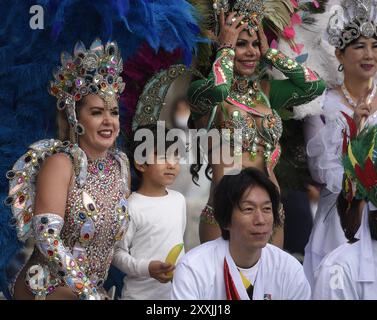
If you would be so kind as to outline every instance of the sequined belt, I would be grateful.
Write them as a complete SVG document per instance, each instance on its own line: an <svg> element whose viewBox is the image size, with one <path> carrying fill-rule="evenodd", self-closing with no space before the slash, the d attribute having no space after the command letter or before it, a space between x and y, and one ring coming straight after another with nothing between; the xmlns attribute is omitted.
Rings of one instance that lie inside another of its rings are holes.
<svg viewBox="0 0 377 320"><path fill-rule="evenodd" d="M234 147L234 152L236 156L240 156L244 152L249 152L251 160L254 160L257 154L257 149L258 145L264 147L264 156L266 163L270 163L272 160L276 163L280 155L280 148L278 148L278 140L280 137L279 132L272 132L274 141L270 141L263 137L259 132L253 117L246 115L242 116L239 111L234 111L230 119L221 122L218 128L219 130L224 129L228 129L223 135L224 139L232 146ZM266 116L263 120L263 122L267 122L272 125L279 124L274 115L272 114ZM276 129L270 131L278 131L281 129L277 127Z"/></svg>

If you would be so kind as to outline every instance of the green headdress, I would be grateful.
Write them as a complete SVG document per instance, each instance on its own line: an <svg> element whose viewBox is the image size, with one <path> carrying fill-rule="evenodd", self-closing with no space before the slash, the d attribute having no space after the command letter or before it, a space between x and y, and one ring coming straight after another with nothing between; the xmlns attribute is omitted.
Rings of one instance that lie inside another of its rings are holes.
<svg viewBox="0 0 377 320"><path fill-rule="evenodd" d="M372 127L367 127L361 131L357 136L355 133L356 126L351 124L350 128L349 142L343 144L343 154L342 161L344 169L343 191L347 200L351 201L353 197L372 202L376 207L377 205L377 151L377 145L376 141L377 137L377 125ZM344 134L344 142L347 138L345 132ZM347 120L350 125L350 119L347 119Z"/></svg>

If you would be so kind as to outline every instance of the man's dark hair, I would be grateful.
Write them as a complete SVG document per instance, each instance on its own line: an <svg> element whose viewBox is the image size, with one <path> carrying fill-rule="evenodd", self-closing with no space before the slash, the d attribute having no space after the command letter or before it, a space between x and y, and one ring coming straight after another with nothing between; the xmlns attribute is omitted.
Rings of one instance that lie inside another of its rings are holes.
<svg viewBox="0 0 377 320"><path fill-rule="evenodd" d="M370 211L368 217L369 221L369 225L371 236L372 239L377 241L377 211Z"/></svg>
<svg viewBox="0 0 377 320"><path fill-rule="evenodd" d="M337 211L340 219L340 223L344 233L345 237L352 243L356 241L355 235L358 230L360 226L361 220L360 204L361 200L355 198L349 203L347 199L346 200L342 191L338 196L336 206L337 204Z"/></svg>
<svg viewBox="0 0 377 320"><path fill-rule="evenodd" d="M279 211L280 195L278 190L271 180L262 172L254 168L246 168L236 175L225 175L221 180L215 189L214 204L214 216L221 229L223 239L229 240L230 236L229 231L225 229L230 226L233 211L236 207L240 208L240 202L245 192L250 188L258 186L264 189L269 194L272 205L274 223L274 227L280 225L281 223L279 216Z"/></svg>

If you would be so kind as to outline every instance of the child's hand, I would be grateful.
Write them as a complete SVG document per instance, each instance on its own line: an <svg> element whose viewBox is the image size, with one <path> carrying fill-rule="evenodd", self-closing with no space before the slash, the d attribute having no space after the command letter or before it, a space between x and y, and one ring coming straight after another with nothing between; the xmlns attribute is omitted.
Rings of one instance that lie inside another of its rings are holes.
<svg viewBox="0 0 377 320"><path fill-rule="evenodd" d="M170 281L171 281L172 277L167 275L166 273L175 269L175 266L164 262L158 261L151 261L148 268L150 276L155 279L162 283L166 283Z"/></svg>

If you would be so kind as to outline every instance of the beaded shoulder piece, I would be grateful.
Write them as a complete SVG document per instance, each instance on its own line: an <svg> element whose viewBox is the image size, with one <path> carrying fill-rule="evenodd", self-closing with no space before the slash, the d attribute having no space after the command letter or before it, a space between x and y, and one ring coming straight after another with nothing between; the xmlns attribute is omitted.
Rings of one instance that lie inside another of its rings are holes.
<svg viewBox="0 0 377 320"><path fill-rule="evenodd" d="M31 224L34 211L36 184L36 179L40 169L46 159L50 156L57 153L64 153L70 156L74 166L76 183L81 187L85 184L87 176L87 158L85 153L77 144L73 144L69 141L64 141L49 139L44 139L35 143L30 146L28 151L17 160L12 169L7 172L6 176L9 180L9 191L8 196L5 200L5 204L11 207L13 217L12 222L15 226L19 240L25 242L31 235ZM122 187L125 192L128 192L128 171L129 163L126 155L118 150L113 152L114 158L120 163L122 179Z"/></svg>

